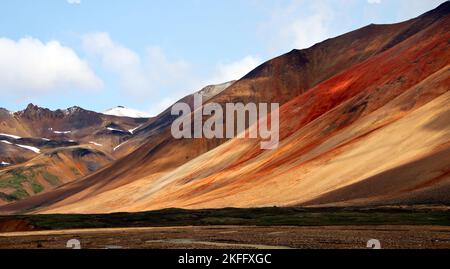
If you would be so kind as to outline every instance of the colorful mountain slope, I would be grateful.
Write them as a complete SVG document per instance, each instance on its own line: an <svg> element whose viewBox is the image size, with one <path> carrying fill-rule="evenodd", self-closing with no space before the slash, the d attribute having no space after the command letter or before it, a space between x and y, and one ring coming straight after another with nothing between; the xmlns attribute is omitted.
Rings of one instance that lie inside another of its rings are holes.
<svg viewBox="0 0 450 269"><path fill-rule="evenodd" d="M450 135L449 95L450 49L450 3L446 2L436 9L410 21L392 25L372 25L321 43L306 50L293 51L264 64L208 101L221 103L230 102L280 102L280 145L276 150L266 151L260 149L260 141L256 139L192 139L174 140L166 126L146 139L145 143L135 151L104 169L80 181L68 184L51 192L0 208L5 214L26 210L36 213L83 213L129 211L140 211L169 207L200 208L317 205L362 205L404 203L449 203Z"/></svg>

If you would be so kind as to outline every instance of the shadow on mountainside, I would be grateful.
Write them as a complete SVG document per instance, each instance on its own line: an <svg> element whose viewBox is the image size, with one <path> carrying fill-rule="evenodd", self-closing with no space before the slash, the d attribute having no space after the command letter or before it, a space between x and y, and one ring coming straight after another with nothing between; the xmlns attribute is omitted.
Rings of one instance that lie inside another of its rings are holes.
<svg viewBox="0 0 450 269"><path fill-rule="evenodd" d="M447 180L450 169L450 148L448 147L430 155L409 163L378 174L361 181L339 189L334 191L329 192L317 198L301 204L303 206L331 204L359 199L381 198L387 191L399 195L416 191L428 187L431 182L435 184L440 181ZM445 203L450 202L450 193L449 193L440 198L440 202ZM427 174L420 173L422 167L427 167Z"/></svg>

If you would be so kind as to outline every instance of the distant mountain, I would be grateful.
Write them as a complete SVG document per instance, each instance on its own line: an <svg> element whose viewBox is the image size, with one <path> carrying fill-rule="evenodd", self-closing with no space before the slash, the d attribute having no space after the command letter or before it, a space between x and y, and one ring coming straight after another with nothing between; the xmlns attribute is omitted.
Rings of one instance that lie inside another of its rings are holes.
<svg viewBox="0 0 450 269"><path fill-rule="evenodd" d="M141 118L148 118L151 116L147 113L132 109L123 107L124 106L117 106L117 107L109 109L103 112L102 113L102 114L116 116L122 117Z"/></svg>
<svg viewBox="0 0 450 269"><path fill-rule="evenodd" d="M174 119L167 110L146 122L130 134L116 130L116 135L130 136L122 145L132 145L135 150L122 153L122 158L78 181L74 181L54 190L0 208L1 213L91 213L134 212L165 208L205 208L291 206L325 206L329 207L419 204L450 204L450 52L450 2L446 2L439 7L416 18L400 23L385 25L371 25L325 41L303 50L294 50L264 63L239 80L220 90L204 90L215 94L206 101L220 103L276 102L280 104L280 144L276 150L261 150L259 139L176 139L171 135L170 126ZM112 129L126 130L122 124L108 125ZM181 100L191 105L191 95Z"/></svg>
<svg viewBox="0 0 450 269"><path fill-rule="evenodd" d="M115 149L133 137L133 130L147 122L147 118L135 118L112 116L90 111L77 106L66 109L59 109L54 111L30 103L24 110L13 112L0 108L0 204L16 201L22 199L57 188L60 185L85 176L101 168L123 155Z"/></svg>
<svg viewBox="0 0 450 269"><path fill-rule="evenodd" d="M107 148L113 148L128 138L124 135L132 135L127 130L133 129L141 125L149 120L148 118L135 118L107 115L87 110L76 106L65 109L50 110L33 104L29 104L26 109L13 113L6 110L0 110L0 119L2 123L0 127L0 133L8 134L25 138L44 138L49 140L62 141L74 141L80 143L87 143L91 141L99 141L106 142L105 139L109 140ZM112 124L125 131L120 134L109 130L108 127Z"/></svg>

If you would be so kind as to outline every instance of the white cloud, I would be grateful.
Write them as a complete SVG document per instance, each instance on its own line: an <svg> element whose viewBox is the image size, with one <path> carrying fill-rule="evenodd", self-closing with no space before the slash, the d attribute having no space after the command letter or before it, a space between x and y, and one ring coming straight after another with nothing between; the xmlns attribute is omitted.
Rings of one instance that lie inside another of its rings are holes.
<svg viewBox="0 0 450 269"><path fill-rule="evenodd" d="M142 97L155 98L160 98L160 94L164 93L177 92L188 89L193 85L194 80L191 71L191 66L185 60L169 60L162 49L158 47L148 47L142 55L112 40L108 33L93 33L83 36L83 48L94 58L99 59L104 68L118 77L121 88L128 96L141 99Z"/></svg>
<svg viewBox="0 0 450 269"><path fill-rule="evenodd" d="M156 83L159 87L168 88L178 87L185 83L189 85L194 82L191 66L187 61L183 60L169 60L165 53L160 47L155 46L147 48L146 53L143 64L144 68L152 83Z"/></svg>
<svg viewBox="0 0 450 269"><path fill-rule="evenodd" d="M302 19L293 20L290 25L285 28L285 30L281 30L281 36L291 41L293 48L301 49L309 47L325 39L329 36L328 30L325 24L326 19L327 19L325 14L319 12L311 15Z"/></svg>
<svg viewBox="0 0 450 269"><path fill-rule="evenodd" d="M90 34L83 37L83 47L88 53L96 57L99 57L103 67L119 76L121 85L132 93L137 93L145 90L147 79L144 73L139 55L127 48L113 42L107 33L96 33L94 34Z"/></svg>
<svg viewBox="0 0 450 269"><path fill-rule="evenodd" d="M334 14L329 2L296 0L287 5L283 5L271 11L271 18L261 25L260 31L264 37L268 42L271 51L275 53L285 52L294 49L304 49L324 40L330 36L330 26L332 22Z"/></svg>
<svg viewBox="0 0 450 269"><path fill-rule="evenodd" d="M158 101L148 109L148 114L152 116L156 116L160 113L162 112L173 104L182 97L180 96L175 97L174 95L168 95L168 97L166 97L160 100L156 100Z"/></svg>
<svg viewBox="0 0 450 269"><path fill-rule="evenodd" d="M243 58L234 62L223 64L225 63L221 63L217 65L217 69L212 77L206 84L218 84L234 80L240 79L255 68L263 62L259 58L252 56L247 56Z"/></svg>
<svg viewBox="0 0 450 269"><path fill-rule="evenodd" d="M73 5L77 5L81 4L81 0L67 0L67 3Z"/></svg>
<svg viewBox="0 0 450 269"><path fill-rule="evenodd" d="M259 58L251 56L248 56L236 61L228 63L219 63L210 72L212 75L207 79L200 79L196 76L187 84L175 91L171 92L166 92L163 97L155 102L147 111L152 115L156 115L163 111L183 97L201 89L208 85L220 84L226 82L239 79L258 66L262 62Z"/></svg>
<svg viewBox="0 0 450 269"><path fill-rule="evenodd" d="M430 10L435 8L439 5L445 2L446 0L410 0L406 1L401 1L398 10L399 15L397 19L398 21L402 21L414 17L418 16Z"/></svg>
<svg viewBox="0 0 450 269"><path fill-rule="evenodd" d="M366 1L370 4L380 4L381 2L381 0L368 0Z"/></svg>
<svg viewBox="0 0 450 269"><path fill-rule="evenodd" d="M6 38L0 38L0 91L7 94L12 93L20 95L33 95L52 92L64 89L100 89L103 85L102 81L98 78L85 61L79 58L77 54L70 48L62 45L57 41L51 41L46 44L35 38L27 37L17 41Z"/></svg>
<svg viewBox="0 0 450 269"><path fill-rule="evenodd" d="M157 46L149 47L144 52L140 54L120 44L112 39L108 33L93 33L83 36L82 40L85 51L90 55L92 60L96 59L100 61L102 67L113 74L118 78L123 95L127 98L131 97L134 101L149 102L147 111L152 115L157 114L181 98L196 91L209 84L217 84L233 80L239 79L245 75L260 64L261 60L252 56L247 56L237 61L226 63L219 63L208 72L211 75L207 78L201 78L194 70L190 63L184 60L177 59L175 60L169 59L164 50Z"/></svg>

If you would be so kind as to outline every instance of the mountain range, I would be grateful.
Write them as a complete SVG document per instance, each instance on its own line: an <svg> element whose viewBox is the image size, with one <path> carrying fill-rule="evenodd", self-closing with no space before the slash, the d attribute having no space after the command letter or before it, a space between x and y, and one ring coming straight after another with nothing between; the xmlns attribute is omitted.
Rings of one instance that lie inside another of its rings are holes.
<svg viewBox="0 0 450 269"><path fill-rule="evenodd" d="M239 80L207 87L199 91L206 103L280 103L280 144L276 150L261 150L259 139L174 139L170 131L172 122L177 118L170 113L171 107L153 118L133 118L112 116L89 111L76 107L65 110L52 111L30 105L25 110L11 114L5 110L0 111L0 156L8 165L0 171L0 210L4 214L25 213L91 213L134 212L166 208L205 208L291 206L328 207L450 203L450 2L446 2L435 9L411 20L394 24L382 25L373 24L340 36L326 40L307 49L295 50L265 62ZM193 106L193 94L179 100Z"/></svg>

